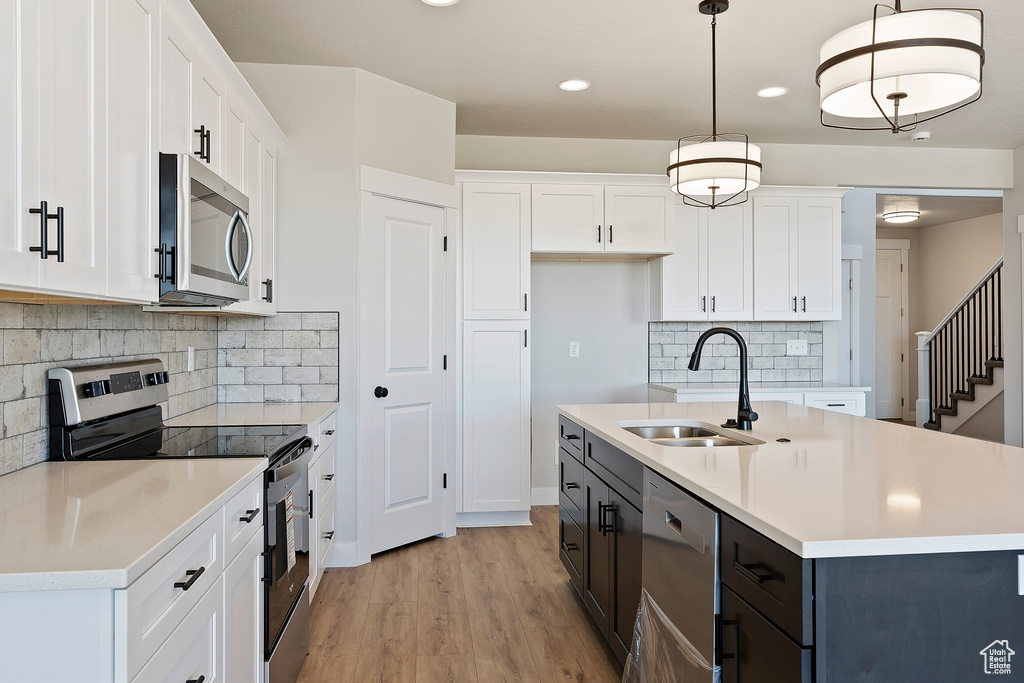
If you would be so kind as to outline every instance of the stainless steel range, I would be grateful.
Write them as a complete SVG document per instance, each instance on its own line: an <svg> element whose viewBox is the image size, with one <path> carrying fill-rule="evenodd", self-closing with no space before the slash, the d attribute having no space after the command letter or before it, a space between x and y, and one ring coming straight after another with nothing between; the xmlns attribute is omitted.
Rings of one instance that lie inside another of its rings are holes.
<svg viewBox="0 0 1024 683"><path fill-rule="evenodd" d="M168 374L159 358L128 362L54 369L49 371L49 419L50 459L79 461L124 459L268 457L269 464L264 480L264 591L263 610L267 683L294 683L308 649L309 516L311 512L307 471L312 444L304 425L167 427L163 424L161 403L168 400Z"/></svg>

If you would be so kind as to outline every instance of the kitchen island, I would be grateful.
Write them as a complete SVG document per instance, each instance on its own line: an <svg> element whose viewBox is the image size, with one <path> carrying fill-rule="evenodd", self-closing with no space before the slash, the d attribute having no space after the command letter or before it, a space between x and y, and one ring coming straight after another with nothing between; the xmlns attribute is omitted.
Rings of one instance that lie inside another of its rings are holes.
<svg viewBox="0 0 1024 683"><path fill-rule="evenodd" d="M726 668L722 679L817 681L973 681L1012 671L1012 646L1024 642L1024 601L1017 553L1024 554L1024 450L786 403L753 403L760 417L749 432L736 432L718 426L736 414L735 403L670 403L558 406L562 421L561 454L586 465L584 475L602 481L611 496L650 493L636 490L636 476L608 471L607 462L632 462L656 473L721 515L721 623L739 627L719 630L714 659ZM626 426L702 423L726 435L759 442L753 445L701 448L668 447L624 430ZM589 575L590 506L586 500L575 519L583 548L580 583L582 596L595 615ZM622 524L599 518L599 530L617 537L637 523ZM614 579L629 560L612 549L610 574ZM614 614L605 616L609 632L623 631ZM609 611L631 602L617 594L609 599ZM651 520L646 504L643 509L644 540ZM622 503L599 501L598 513ZM600 455L612 448L619 460ZM774 679L759 678L772 670Z"/></svg>

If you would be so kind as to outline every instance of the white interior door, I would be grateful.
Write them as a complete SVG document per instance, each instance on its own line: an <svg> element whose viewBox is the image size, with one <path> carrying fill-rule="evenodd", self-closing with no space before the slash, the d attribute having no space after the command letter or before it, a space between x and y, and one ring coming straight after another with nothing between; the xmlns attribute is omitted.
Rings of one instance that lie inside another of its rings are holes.
<svg viewBox="0 0 1024 683"><path fill-rule="evenodd" d="M444 354L445 260L443 245L445 230L445 209L369 194L364 210L361 231L361 276L360 387L362 408L367 411L370 425L369 446L372 463L371 553L379 552L444 532Z"/></svg>
<svg viewBox="0 0 1024 683"><path fill-rule="evenodd" d="M901 268L901 251L894 249L878 249L876 253L877 262L876 277L876 417L883 419L890 418L900 418L902 414L902 374L901 369L902 335L901 307L903 298Z"/></svg>

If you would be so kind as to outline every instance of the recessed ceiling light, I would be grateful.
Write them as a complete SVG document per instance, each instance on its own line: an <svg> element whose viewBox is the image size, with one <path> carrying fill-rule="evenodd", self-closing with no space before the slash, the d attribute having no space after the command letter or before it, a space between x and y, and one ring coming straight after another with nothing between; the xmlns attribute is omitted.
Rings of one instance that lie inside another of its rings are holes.
<svg viewBox="0 0 1024 683"><path fill-rule="evenodd" d="M908 223L918 220L920 216L920 211L912 210L908 210L906 211L898 211L888 212L883 214L883 221L890 223Z"/></svg>
<svg viewBox="0 0 1024 683"><path fill-rule="evenodd" d="M584 90L590 87L590 83L584 80L578 79L571 79L560 82L557 86L564 91L575 92Z"/></svg>
<svg viewBox="0 0 1024 683"><path fill-rule="evenodd" d="M421 0L426 4L433 6L448 6L456 4L460 0Z"/></svg>
<svg viewBox="0 0 1024 683"><path fill-rule="evenodd" d="M757 92L757 96L764 98L774 98L782 96L789 92L788 88L779 86L774 86L762 89Z"/></svg>

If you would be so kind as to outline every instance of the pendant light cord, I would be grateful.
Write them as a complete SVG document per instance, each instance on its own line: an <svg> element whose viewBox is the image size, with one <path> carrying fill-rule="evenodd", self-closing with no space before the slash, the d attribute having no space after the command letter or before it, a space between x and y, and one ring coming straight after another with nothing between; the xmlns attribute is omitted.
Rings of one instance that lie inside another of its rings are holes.
<svg viewBox="0 0 1024 683"><path fill-rule="evenodd" d="M716 40L717 11L712 11L712 83L713 113L712 140L717 142L717 81Z"/></svg>

